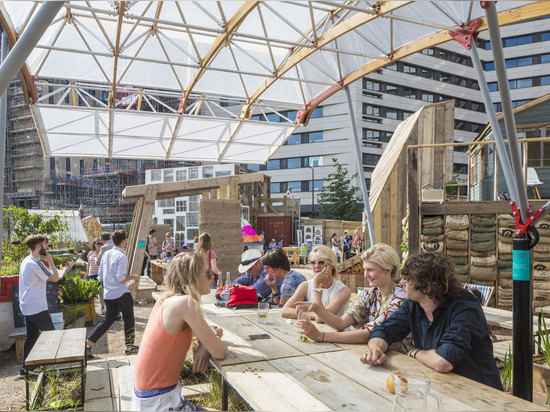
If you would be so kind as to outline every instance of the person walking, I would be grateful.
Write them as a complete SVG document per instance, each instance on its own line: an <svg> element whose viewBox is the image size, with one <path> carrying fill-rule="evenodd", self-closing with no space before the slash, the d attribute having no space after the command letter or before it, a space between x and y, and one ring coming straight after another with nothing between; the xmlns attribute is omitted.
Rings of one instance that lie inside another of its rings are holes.
<svg viewBox="0 0 550 412"><path fill-rule="evenodd" d="M100 264L103 256L107 251L112 249L114 246L110 233L106 232L102 232L100 235L100 241L102 245L99 253L96 257L96 262L99 267Z"/></svg>
<svg viewBox="0 0 550 412"><path fill-rule="evenodd" d="M54 326L49 313L46 296L46 281L57 282L59 278L58 272L51 255L47 252L48 248L48 238L43 235L30 235L25 240L25 244L30 248L30 254L24 258L20 266L19 293L19 304L21 312L25 318L26 332L23 348L23 365L20 371L20 377L25 377L27 372L24 363L42 331L54 330ZM42 259L48 264L49 268L45 266L41 259Z"/></svg>
<svg viewBox="0 0 550 412"><path fill-rule="evenodd" d="M217 266L217 259L218 259L214 250L212 250L212 244L211 235L208 233L204 233L200 235L196 251L203 253L205 257L205 259L208 269L210 269L213 275L210 284L211 289L216 289L216 287L220 273L220 271Z"/></svg>
<svg viewBox="0 0 550 412"><path fill-rule="evenodd" d="M91 249L87 256L88 261L87 268L87 279L92 279L98 281L99 264L96 261L97 256L99 255L102 244L100 239L95 239L92 244L92 251ZM105 312L105 305L103 297L103 293L100 291L99 295L100 299L101 309L102 314L106 313Z"/></svg>
<svg viewBox="0 0 550 412"><path fill-rule="evenodd" d="M124 330L126 347L125 354L132 354L137 353L139 347L134 345L135 336L134 327L134 322L133 299L130 293L126 282L132 281L139 281L139 275L126 276L128 260L124 250L126 243L126 234L124 230L115 230L112 235L114 247L105 253L104 257L101 261L99 272L99 278L103 279L104 289L104 298L107 310L106 315L96 327L89 336L86 343L86 353L87 359L93 359L91 348L105 333L115 321L119 312L122 312L124 323Z"/></svg>

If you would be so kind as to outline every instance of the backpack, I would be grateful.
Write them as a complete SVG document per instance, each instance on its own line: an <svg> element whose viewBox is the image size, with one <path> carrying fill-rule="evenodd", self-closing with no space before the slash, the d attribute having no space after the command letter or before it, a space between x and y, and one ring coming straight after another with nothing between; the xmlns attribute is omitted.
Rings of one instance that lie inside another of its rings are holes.
<svg viewBox="0 0 550 412"><path fill-rule="evenodd" d="M245 286L240 285L236 286L228 286L219 291L216 295L217 302L215 306L226 307L233 309L246 308L255 308L258 304L258 300L256 290L253 286Z"/></svg>

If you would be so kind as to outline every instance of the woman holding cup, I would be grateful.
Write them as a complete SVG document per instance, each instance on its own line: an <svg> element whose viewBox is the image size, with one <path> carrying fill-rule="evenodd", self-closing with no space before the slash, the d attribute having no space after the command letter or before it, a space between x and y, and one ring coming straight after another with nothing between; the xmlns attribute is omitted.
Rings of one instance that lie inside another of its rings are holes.
<svg viewBox="0 0 550 412"><path fill-rule="evenodd" d="M382 323L394 312L400 307L404 299L404 291L398 284L400 269L400 260L394 249L386 244L378 243L361 254L363 262L364 276L369 281L370 287L360 292L352 306L343 315L338 316L330 312L324 307L315 302L301 302L296 304L296 312L309 311L316 314L314 315L338 331L332 332L320 332L311 321L301 320L296 323L301 332L315 341L345 343L366 343L373 328ZM353 325L357 330L349 331L343 331Z"/></svg>
<svg viewBox="0 0 550 412"><path fill-rule="evenodd" d="M336 254L327 246L319 245L314 248L309 255L309 260L315 275L314 278L300 284L294 294L285 304L282 311L282 316L288 318L297 318L296 305L305 299L309 302L313 302L325 308L328 312L338 316L342 315L346 309L351 293L350 289L339 280L334 279L336 274L337 258ZM320 317L314 314L316 321L323 321Z"/></svg>

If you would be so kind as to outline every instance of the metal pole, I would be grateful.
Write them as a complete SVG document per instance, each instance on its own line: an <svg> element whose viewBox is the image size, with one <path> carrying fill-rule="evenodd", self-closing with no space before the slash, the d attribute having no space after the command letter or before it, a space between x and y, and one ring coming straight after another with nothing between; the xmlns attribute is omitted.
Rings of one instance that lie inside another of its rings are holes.
<svg viewBox="0 0 550 412"><path fill-rule="evenodd" d="M496 115L488 88L487 83L475 42L471 42L471 47L470 51L473 64L477 76L485 107L485 110L488 115L498 155L510 195L512 199L517 202L518 200L516 181L513 176L512 169L508 153Z"/></svg>
<svg viewBox="0 0 550 412"><path fill-rule="evenodd" d="M369 201L362 159L362 153L355 120L351 95L348 85L345 90L348 103L348 107L353 138L354 138L357 160L359 177L361 182L362 193L363 193L364 210L366 214L370 241L372 246L376 244L373 221Z"/></svg>
<svg viewBox="0 0 550 412"><path fill-rule="evenodd" d="M0 183L0 200L1 204L0 211L0 222L3 222L3 210L4 202L3 204L4 186L4 176L5 172L4 169L5 147L5 140L7 125L6 117L7 105L7 91L3 92L0 98L0 169L2 180ZM3 62L6 58L8 50L8 41L6 33L2 31L1 44L1 49L0 60ZM2 261L2 247L1 249L3 231L0 229L0 266Z"/></svg>
<svg viewBox="0 0 550 412"><path fill-rule="evenodd" d="M498 19L494 2L488 2L488 7L486 10L487 23L490 37L501 102L503 110L503 114L512 163L512 168L515 178L518 198L515 200L520 210L522 223L526 223L528 205L526 185L522 171L522 167L520 153L520 147L517 140L515 120L510 95L505 63Z"/></svg>
<svg viewBox="0 0 550 412"><path fill-rule="evenodd" d="M314 170L313 166L307 166L311 169L312 173L312 175L311 182L312 180L311 195L312 212L312 216L310 217L314 218L314 204L315 206L314 197Z"/></svg>
<svg viewBox="0 0 550 412"><path fill-rule="evenodd" d="M0 67L0 94L4 93L15 76L27 58L59 11L64 5L64 1L46 1L36 13L32 20Z"/></svg>
<svg viewBox="0 0 550 412"><path fill-rule="evenodd" d="M524 237L513 239L513 325L514 329L513 340L513 362L512 391L514 395L529 401L532 400L533 379L532 364L532 321L533 317L531 270L532 266L530 249L533 245L525 233ZM486 10L487 23L491 42L503 113L510 150L513 171L515 178L518 197L516 201L518 205L522 223L526 223L528 206L526 186L522 172L519 144L517 140L515 123L508 84L497 13L493 2L487 2L488 6Z"/></svg>

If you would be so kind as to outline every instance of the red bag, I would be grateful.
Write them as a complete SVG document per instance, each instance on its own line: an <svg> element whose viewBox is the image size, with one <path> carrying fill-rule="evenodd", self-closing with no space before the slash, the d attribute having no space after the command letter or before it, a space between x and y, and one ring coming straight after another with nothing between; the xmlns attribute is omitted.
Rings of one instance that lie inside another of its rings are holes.
<svg viewBox="0 0 550 412"><path fill-rule="evenodd" d="M231 286L230 296L226 307L233 308L257 307L258 303L257 295L255 287L249 286Z"/></svg>

